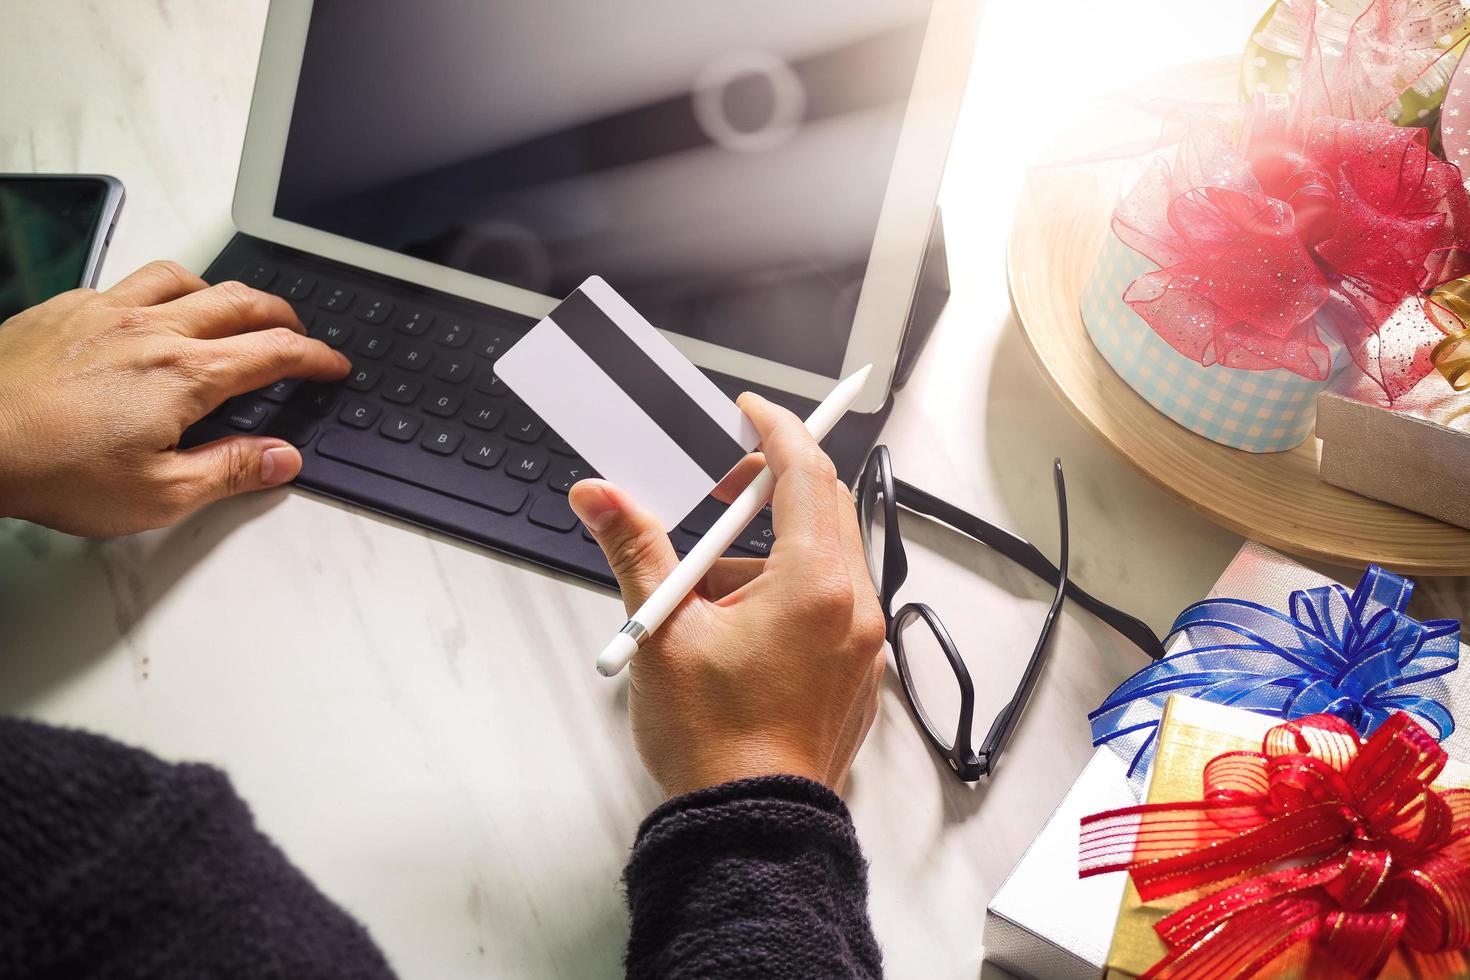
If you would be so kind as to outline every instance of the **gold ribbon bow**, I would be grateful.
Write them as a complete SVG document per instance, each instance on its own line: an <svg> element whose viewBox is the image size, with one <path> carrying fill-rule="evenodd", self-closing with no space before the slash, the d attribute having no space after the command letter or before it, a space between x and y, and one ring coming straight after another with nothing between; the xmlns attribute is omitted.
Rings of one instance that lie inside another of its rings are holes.
<svg viewBox="0 0 1470 980"><path fill-rule="evenodd" d="M1470 390L1470 276L1443 284L1432 291L1426 304L1426 314L1446 335L1431 351L1430 357L1433 364L1455 391Z"/></svg>

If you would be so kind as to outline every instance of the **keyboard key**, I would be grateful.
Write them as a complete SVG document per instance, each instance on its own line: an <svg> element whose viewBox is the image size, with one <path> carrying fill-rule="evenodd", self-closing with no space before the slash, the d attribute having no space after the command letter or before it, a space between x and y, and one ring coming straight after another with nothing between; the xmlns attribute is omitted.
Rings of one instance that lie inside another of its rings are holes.
<svg viewBox="0 0 1470 980"><path fill-rule="evenodd" d="M309 332L311 336L321 340L333 348L342 348L347 342L351 335L351 329L348 325L329 320L322 320L315 324Z"/></svg>
<svg viewBox="0 0 1470 980"><path fill-rule="evenodd" d="M430 387L424 403L424 410L434 415L444 417L450 417L456 414L463 401L463 396L455 390L441 386L436 385Z"/></svg>
<svg viewBox="0 0 1470 980"><path fill-rule="evenodd" d="M543 496L534 501L528 513L529 520L538 525L564 533L572 530L578 525L578 519L564 498L557 496Z"/></svg>
<svg viewBox="0 0 1470 980"><path fill-rule="evenodd" d="M278 287L280 295L290 301L299 302L307 299L314 289L317 281L316 277L305 273L288 273Z"/></svg>
<svg viewBox="0 0 1470 980"><path fill-rule="evenodd" d="M332 413L340 397L340 389L333 385L309 384L303 386L292 402L309 414L319 417L324 417Z"/></svg>
<svg viewBox="0 0 1470 980"><path fill-rule="evenodd" d="M427 427L420 443L422 447L440 455L450 455L458 449L463 439L462 433L441 423L430 423Z"/></svg>
<svg viewBox="0 0 1470 980"><path fill-rule="evenodd" d="M548 447L551 451L562 455L571 456L575 456L577 451L554 432L552 432L548 441Z"/></svg>
<svg viewBox="0 0 1470 980"><path fill-rule="evenodd" d="M285 403L291 396L301 382L297 379L283 379L261 390L260 395L270 401L277 403Z"/></svg>
<svg viewBox="0 0 1470 980"><path fill-rule="evenodd" d="M567 493L576 482L594 476L593 470L580 460L569 464L559 464L553 469L548 481L551 488L561 493Z"/></svg>
<svg viewBox="0 0 1470 980"><path fill-rule="evenodd" d="M448 382L457 383L464 381L468 378L472 368L472 364L469 358L462 356L452 356L441 361L435 372L435 377Z"/></svg>
<svg viewBox="0 0 1470 980"><path fill-rule="evenodd" d="M506 465L507 472L512 476L529 482L533 482L539 479L546 466L546 460L544 456L527 452L517 452L508 459Z"/></svg>
<svg viewBox="0 0 1470 980"><path fill-rule="evenodd" d="M325 432L316 450L323 457L344 462L505 514L515 514L524 504L529 494L525 488L499 478L488 478L482 470L464 465L458 461L421 453L407 453L386 441L346 430Z"/></svg>
<svg viewBox="0 0 1470 980"><path fill-rule="evenodd" d="M285 440L299 448L310 442L318 430L318 425L315 419L293 412L287 412L271 422L268 432L274 436Z"/></svg>
<svg viewBox="0 0 1470 980"><path fill-rule="evenodd" d="M478 356L494 361L519 338L499 331L490 331L482 334L474 347L474 351Z"/></svg>
<svg viewBox="0 0 1470 980"><path fill-rule="evenodd" d="M437 331L434 339L437 344L453 349L463 348L469 341L472 331L468 325L458 322L448 322Z"/></svg>
<svg viewBox="0 0 1470 980"><path fill-rule="evenodd" d="M498 396L504 395L508 390L502 381L490 370L482 370L477 377L474 386L477 392Z"/></svg>
<svg viewBox="0 0 1470 980"><path fill-rule="evenodd" d="M412 336L420 336L427 332L434 320L431 314L418 311L409 313L399 320L396 329L400 332Z"/></svg>
<svg viewBox="0 0 1470 980"><path fill-rule="evenodd" d="M765 518L758 518L734 541L734 546L739 549L761 557L768 556L774 540L773 529Z"/></svg>
<svg viewBox="0 0 1470 980"><path fill-rule="evenodd" d="M261 402L245 402L231 405L227 410L225 418L232 427L246 431L253 431L265 420L269 413L269 406Z"/></svg>
<svg viewBox="0 0 1470 980"><path fill-rule="evenodd" d="M261 262L250 262L242 269L239 278L241 282L257 289L266 289L275 278L278 272L277 267L269 263Z"/></svg>
<svg viewBox="0 0 1470 980"><path fill-rule="evenodd" d="M356 314L357 318L367 323L376 324L385 322L392 313L394 308L392 302L381 298L364 297L357 310Z"/></svg>
<svg viewBox="0 0 1470 980"><path fill-rule="evenodd" d="M413 371L420 371L427 367L433 357L430 350L421 344L413 345L407 345L400 349L394 360L394 364L401 368Z"/></svg>
<svg viewBox="0 0 1470 980"><path fill-rule="evenodd" d="M420 382L402 379L395 379L389 383L383 394L384 398L392 402L405 405L412 404L416 399L422 387Z"/></svg>
<svg viewBox="0 0 1470 980"><path fill-rule="evenodd" d="M374 359L383 357L391 349L393 341L391 337L375 334L364 334L353 347L354 353L365 357Z"/></svg>
<svg viewBox="0 0 1470 980"><path fill-rule="evenodd" d="M352 399L344 409L339 418L343 423L356 428L363 429L371 427L380 415L381 409L373 403L359 399Z"/></svg>
<svg viewBox="0 0 1470 980"><path fill-rule="evenodd" d="M345 312L351 305L354 295L353 291L344 287L325 286L318 303L319 308L332 312Z"/></svg>
<svg viewBox="0 0 1470 980"><path fill-rule="evenodd" d="M706 534L715 521L725 509L726 505L712 498L706 498L680 522L679 527L693 534L700 535Z"/></svg>
<svg viewBox="0 0 1470 980"><path fill-rule="evenodd" d="M381 369L374 366L355 367L346 380L344 385L351 390L363 392L370 391L377 383L381 375Z"/></svg>
<svg viewBox="0 0 1470 980"><path fill-rule="evenodd" d="M504 454L504 447L494 443L482 436L472 435L467 442L462 456L465 461L475 466L488 469L493 468Z"/></svg>
<svg viewBox="0 0 1470 980"><path fill-rule="evenodd" d="M504 409L496 403L484 398L477 398L469 400L464 417L466 422L470 425L483 430L493 430L504 415Z"/></svg>
<svg viewBox="0 0 1470 980"><path fill-rule="evenodd" d="M401 442L409 441L417 434L422 424L418 418L396 411L389 411L385 416L379 429L380 433L390 439Z"/></svg>
<svg viewBox="0 0 1470 980"><path fill-rule="evenodd" d="M518 411L513 414L507 423L507 434L513 439L527 443L534 443L545 433L545 424L538 418L528 413Z"/></svg>

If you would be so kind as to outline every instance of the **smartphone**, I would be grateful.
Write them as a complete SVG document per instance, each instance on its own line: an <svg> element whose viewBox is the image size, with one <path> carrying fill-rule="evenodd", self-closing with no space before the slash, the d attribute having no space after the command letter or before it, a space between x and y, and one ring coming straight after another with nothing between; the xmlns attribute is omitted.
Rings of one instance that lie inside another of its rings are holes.
<svg viewBox="0 0 1470 980"><path fill-rule="evenodd" d="M0 174L0 323L23 310L73 288L94 286L125 197L122 182L107 175L66 175Z"/></svg>

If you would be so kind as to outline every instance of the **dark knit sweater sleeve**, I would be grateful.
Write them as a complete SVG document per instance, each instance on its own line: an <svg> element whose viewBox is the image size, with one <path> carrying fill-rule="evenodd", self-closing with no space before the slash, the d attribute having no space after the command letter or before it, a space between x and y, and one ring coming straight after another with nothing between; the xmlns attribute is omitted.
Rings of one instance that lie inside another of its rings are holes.
<svg viewBox="0 0 1470 980"><path fill-rule="evenodd" d="M643 822L624 876L631 916L631 933L625 957L628 978L872 978L882 976L881 955L868 919L866 868L848 811L839 798L820 784L794 776L775 776L729 783L669 800Z"/></svg>
<svg viewBox="0 0 1470 980"><path fill-rule="evenodd" d="M254 826L251 815L221 772L200 764L171 765L105 738L13 719L0 719L0 977L176 978L379 978L393 975L364 929L313 887Z"/></svg>

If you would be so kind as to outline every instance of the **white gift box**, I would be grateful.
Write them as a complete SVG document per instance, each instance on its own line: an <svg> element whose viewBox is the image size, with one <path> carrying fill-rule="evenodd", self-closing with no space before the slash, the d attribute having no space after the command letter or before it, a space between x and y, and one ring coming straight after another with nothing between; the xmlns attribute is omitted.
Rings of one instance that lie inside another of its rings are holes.
<svg viewBox="0 0 1470 980"><path fill-rule="evenodd" d="M1045 980L1098 980L1108 951L1126 880L1124 875L1101 875L1086 879L1078 878L1079 825L1082 817L1092 813L1136 804L1122 760L1107 748L1098 749L1051 817L1004 881L987 908L984 937L986 959L1016 976Z"/></svg>
<svg viewBox="0 0 1470 980"><path fill-rule="evenodd" d="M1077 877L1080 818L1091 813L1134 805L1140 801L1127 777L1125 759L1107 747L1099 748L1070 790L998 890L987 910L985 930L986 958L1014 975L1042 980L1096 980L1101 975L1115 925L1126 875L1103 875L1083 880ZM1290 592L1332 584L1332 580L1256 542L1246 542L1212 588L1208 598L1229 597L1251 600L1276 609L1286 610ZM1454 733L1442 744L1453 758L1470 762L1470 648L1460 643L1461 667L1443 678L1448 692L1442 701L1458 722ZM1189 648L1183 635L1169 645L1170 655ZM1340 583L1351 592L1356 580Z"/></svg>

